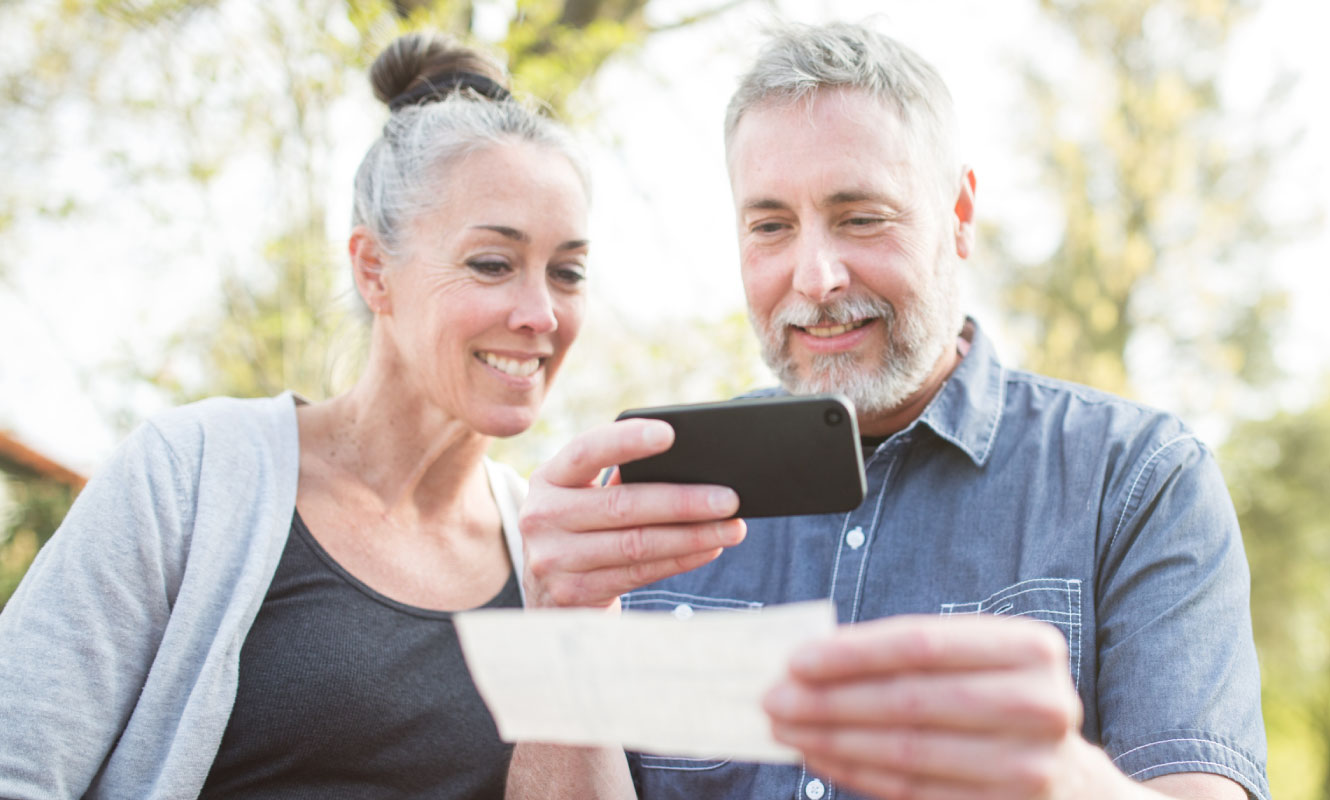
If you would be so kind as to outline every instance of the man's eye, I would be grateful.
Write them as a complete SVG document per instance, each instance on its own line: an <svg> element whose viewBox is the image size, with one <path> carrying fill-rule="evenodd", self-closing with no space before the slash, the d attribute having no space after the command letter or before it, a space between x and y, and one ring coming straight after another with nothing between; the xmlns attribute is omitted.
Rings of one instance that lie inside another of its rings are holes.
<svg viewBox="0 0 1330 800"><path fill-rule="evenodd" d="M490 276L499 276L509 271L510 267L508 263L500 259L473 259L466 262L467 266L474 271L483 275Z"/></svg>
<svg viewBox="0 0 1330 800"><path fill-rule="evenodd" d="M854 227L863 227L881 223L883 220L878 217L853 217L847 220L847 224Z"/></svg>
<svg viewBox="0 0 1330 800"><path fill-rule="evenodd" d="M784 223L780 222L763 222L752 226L751 230L755 233L776 233L782 230L786 227Z"/></svg>

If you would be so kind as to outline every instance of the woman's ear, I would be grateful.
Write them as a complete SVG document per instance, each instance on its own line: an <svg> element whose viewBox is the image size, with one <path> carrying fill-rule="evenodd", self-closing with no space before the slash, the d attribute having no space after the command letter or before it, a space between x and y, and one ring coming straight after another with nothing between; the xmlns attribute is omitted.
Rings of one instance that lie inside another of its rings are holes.
<svg viewBox="0 0 1330 800"><path fill-rule="evenodd" d="M960 190L955 203L954 212L956 221L955 238L956 254L964 260L973 252L975 236L975 205L976 181L973 169L968 166L963 166Z"/></svg>
<svg viewBox="0 0 1330 800"><path fill-rule="evenodd" d="M384 253L375 234L362 224L355 227L351 233L348 245L352 266L353 276L358 292L372 313L377 315L391 312L391 303L384 276L386 266Z"/></svg>

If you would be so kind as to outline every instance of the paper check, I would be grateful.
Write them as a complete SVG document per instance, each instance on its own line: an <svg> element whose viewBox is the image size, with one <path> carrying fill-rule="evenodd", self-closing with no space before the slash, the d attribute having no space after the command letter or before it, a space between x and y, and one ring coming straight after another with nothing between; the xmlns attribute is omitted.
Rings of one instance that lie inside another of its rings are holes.
<svg viewBox="0 0 1330 800"><path fill-rule="evenodd" d="M701 612L683 620L666 613L631 612L618 616L592 610L480 610L455 614L454 621L471 674L505 741L534 741L586 745L615 745L656 754L771 762L799 762L797 752L772 740L769 719L760 706L762 695L786 674L788 659L802 643L831 633L835 623L835 610L828 600L771 607L758 611Z"/></svg>

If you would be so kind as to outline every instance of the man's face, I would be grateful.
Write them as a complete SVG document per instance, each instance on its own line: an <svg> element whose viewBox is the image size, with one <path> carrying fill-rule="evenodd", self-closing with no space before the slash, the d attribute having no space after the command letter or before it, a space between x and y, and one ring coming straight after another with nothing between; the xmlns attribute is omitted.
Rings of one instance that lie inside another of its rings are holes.
<svg viewBox="0 0 1330 800"><path fill-rule="evenodd" d="M747 112L734 133L729 151L729 169L738 222L742 276L752 321L762 343L764 358L793 394L838 391L849 395L861 415L879 414L900 406L920 388L954 342L960 326L956 280L959 226L961 222L940 190L941 180L934 158L915 146L895 113L861 91L821 90L806 102L765 104Z"/></svg>

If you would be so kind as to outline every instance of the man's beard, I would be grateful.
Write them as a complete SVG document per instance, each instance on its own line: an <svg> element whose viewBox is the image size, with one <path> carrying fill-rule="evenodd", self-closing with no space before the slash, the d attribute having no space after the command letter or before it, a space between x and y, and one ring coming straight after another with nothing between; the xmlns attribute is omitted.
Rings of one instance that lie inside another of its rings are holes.
<svg viewBox="0 0 1330 800"><path fill-rule="evenodd" d="M804 301L781 308L762 328L754 321L765 362L777 375L785 389L795 395L834 392L846 394L860 414L879 414L900 406L923 385L947 347L953 346L961 324L956 276L957 264L943 255L933 280L908 312L901 315L889 301L871 294L857 294L822 305ZM812 354L803 376L791 352L791 326L806 327L821 324L844 324L876 317L885 328L886 345L879 363L859 365L859 355L852 352Z"/></svg>

